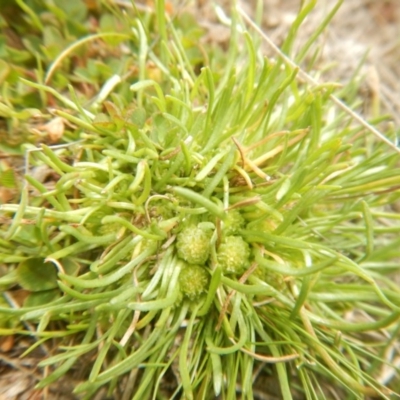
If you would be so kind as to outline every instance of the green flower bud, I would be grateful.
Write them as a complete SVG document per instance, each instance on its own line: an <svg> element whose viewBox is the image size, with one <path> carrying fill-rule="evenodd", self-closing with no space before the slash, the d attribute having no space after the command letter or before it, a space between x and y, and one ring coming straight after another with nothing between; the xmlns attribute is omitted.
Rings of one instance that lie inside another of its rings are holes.
<svg viewBox="0 0 400 400"><path fill-rule="evenodd" d="M232 210L228 212L227 217L224 221L223 224L223 233L227 236L233 235L237 233L238 231L244 227L245 221L243 217L239 211L237 210Z"/></svg>
<svg viewBox="0 0 400 400"><path fill-rule="evenodd" d="M249 264L250 250L249 246L241 237L237 236L228 236L225 240L225 242L221 244L218 250L217 257L219 264L222 268L224 272L231 273L240 273Z"/></svg>
<svg viewBox="0 0 400 400"><path fill-rule="evenodd" d="M145 239L147 238L143 239L140 245L141 246L140 248L141 252L149 250L151 250L155 253L157 250L159 243L158 241L151 239Z"/></svg>
<svg viewBox="0 0 400 400"><path fill-rule="evenodd" d="M200 296L203 293L207 291L209 283L209 275L207 271L202 266L196 265L189 265L180 271L179 281L182 293L186 296L191 300L193 300Z"/></svg>
<svg viewBox="0 0 400 400"><path fill-rule="evenodd" d="M103 224L97 227L90 227L89 225L89 229L93 229L94 233L100 236L104 236L113 233L119 234L118 233L125 228L120 225L122 224L114 223L111 223L107 224Z"/></svg>
<svg viewBox="0 0 400 400"><path fill-rule="evenodd" d="M286 285L284 279L282 275L275 272L266 270L263 267L259 266L255 269L253 275L272 286L276 289L280 291L283 291L286 287Z"/></svg>
<svg viewBox="0 0 400 400"><path fill-rule="evenodd" d="M201 229L196 227L188 227L178 234L176 246L179 257L184 260L190 264L204 264L207 260L209 256L210 250L210 238L208 233Z"/></svg>

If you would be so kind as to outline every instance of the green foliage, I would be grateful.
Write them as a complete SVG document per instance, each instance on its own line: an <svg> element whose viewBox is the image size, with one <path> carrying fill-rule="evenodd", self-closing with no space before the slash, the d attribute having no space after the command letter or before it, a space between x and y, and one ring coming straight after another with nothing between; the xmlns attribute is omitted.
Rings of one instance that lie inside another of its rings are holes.
<svg viewBox="0 0 400 400"><path fill-rule="evenodd" d="M398 206L400 178L399 154L374 137L332 100L335 84L315 85L297 77L300 70L282 58L267 60L236 9L231 10L231 42L226 52L201 44L202 30L185 14L170 20L161 0L150 10L106 2L69 2L63 5L33 0L14 3L4 10L1 23L24 39L12 43L9 29L0 34L1 74L1 151L25 165L24 176L14 170L10 161L0 167L0 179L14 196L1 204L0 258L4 299L0 303L1 335L25 334L24 321L29 322L35 342L28 353L41 343L55 344L51 354L38 364L46 372L38 387L45 387L80 367L82 380L74 390L82 399L91 399L104 386L112 397L120 390L132 399L191 398L253 399L256 376L277 380L280 398L329 399L333 390L338 398L361 399L371 395L389 399L397 379L382 379L384 367L399 377L393 361L399 345L400 291L392 276L398 270L400 217L394 210ZM283 47L290 53L300 24L316 3L306 1ZM31 292L23 305L11 300L15 290L22 287ZM303 61L313 43L307 42L296 58ZM340 92L343 98L357 92L353 84ZM172 390L164 387L172 375ZM332 15L322 22L320 33Z"/></svg>
<svg viewBox="0 0 400 400"><path fill-rule="evenodd" d="M30 258L20 263L17 269L18 283L25 289L32 291L44 291L58 287L57 280L57 274L55 266L49 262L44 262L44 260L39 258Z"/></svg>

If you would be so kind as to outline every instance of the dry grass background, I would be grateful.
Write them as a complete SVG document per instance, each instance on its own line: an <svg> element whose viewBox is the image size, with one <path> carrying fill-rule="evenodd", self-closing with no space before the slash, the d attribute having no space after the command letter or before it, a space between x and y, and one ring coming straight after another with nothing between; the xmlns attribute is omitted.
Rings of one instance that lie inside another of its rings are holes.
<svg viewBox="0 0 400 400"><path fill-rule="evenodd" d="M338 80L345 83L350 77L359 64L361 59L366 55L366 61L361 70L361 74L365 75L365 80L370 96L378 96L382 106L382 111L389 111L395 120L396 124L400 126L400 2L396 0L343 0L345 1L322 38L323 44L320 66L332 64L332 68L327 78L331 80ZM285 26L295 14L299 1L273 0L265 0L271 13L265 14L279 19L274 21L276 27L271 27L271 37L277 41L284 34ZM300 34L300 41L309 36L328 9L332 7L332 1L326 0L319 0L315 10L306 21Z"/></svg>
<svg viewBox="0 0 400 400"><path fill-rule="evenodd" d="M329 26L319 39L317 43L321 51L318 63L314 66L321 71L321 81L332 81L346 83L360 64L361 60L365 57L365 61L360 72L360 79L364 78L364 94L367 108L372 98L378 101L381 107L381 111L390 113L396 125L400 127L400 0L345 0ZM276 45L280 45L285 37L302 4L303 0L264 0L263 29ZM200 12L201 23L209 29L208 40L215 41L222 43L229 39L229 29L220 25L214 13L212 2L208 0L196 0L195 5ZM315 8L304 22L299 32L296 43L298 49L306 41L337 1L330 0L318 0ZM248 15L254 16L256 0L249 1L243 0L238 2ZM225 10L229 10L232 1L228 0L217 1ZM267 55L276 56L267 45L264 50Z"/></svg>
<svg viewBox="0 0 400 400"><path fill-rule="evenodd" d="M321 71L321 80L336 81L346 83L359 65L362 58L366 55L366 61L361 70L361 75L364 79L363 96L365 100L365 109L367 113L373 99L377 100L381 107L381 111L390 113L396 126L400 128L400 0L344 0L343 4L326 31L317 41L322 50L316 67ZM15 350L7 349L11 342L1 341L0 347L3 359L0 368L0 400L23 400L56 399L60 400L75 399L71 392L74 386L73 377L68 377L54 387L40 392L32 390L39 378L39 372L35 370L37 361L34 356L24 359L19 359L19 355L29 344L26 338L13 339L11 345ZM296 15L301 4L301 0L264 0L263 29L276 44L280 45ZM208 0L187 1L184 9L194 12L203 26L207 28L207 34L203 39L222 45L226 44L229 38L229 29L221 24L216 17L212 2ZM316 7L305 21L299 33L297 44L304 43L334 4L333 0L318 0ZM255 1L242 1L240 3L245 12L252 16L255 8ZM228 12L232 1L228 0L221 0L216 2ZM94 400L106 400L105 393L100 392ZM276 55L266 45L265 53L272 56ZM182 12L182 5L178 3L173 11ZM145 1L145 7L151 7L151 2Z"/></svg>

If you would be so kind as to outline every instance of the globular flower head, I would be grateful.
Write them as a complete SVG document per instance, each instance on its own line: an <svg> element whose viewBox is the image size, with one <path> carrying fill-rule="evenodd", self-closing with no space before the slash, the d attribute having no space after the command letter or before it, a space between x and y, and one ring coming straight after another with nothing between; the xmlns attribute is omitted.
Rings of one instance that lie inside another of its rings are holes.
<svg viewBox="0 0 400 400"><path fill-rule="evenodd" d="M178 234L176 246L179 257L185 261L190 264L204 264L207 260L209 256L210 250L210 237L208 233L202 229L194 226L186 228Z"/></svg>
<svg viewBox="0 0 400 400"><path fill-rule="evenodd" d="M206 292L208 287L209 281L209 275L205 268L201 266L197 265L188 265L180 271L179 280L181 292L191 300L193 300L200 296L202 293Z"/></svg>
<svg viewBox="0 0 400 400"><path fill-rule="evenodd" d="M219 265L221 266L224 272L237 274L236 273L241 273L243 269L249 265L250 250L249 246L240 236L229 236L225 238L225 242L221 244L218 250L217 256Z"/></svg>
<svg viewBox="0 0 400 400"><path fill-rule="evenodd" d="M236 210L233 210L228 212L227 217L224 222L223 229L224 234L227 236L233 235L237 234L239 230L243 228L245 224L245 220L240 212Z"/></svg>

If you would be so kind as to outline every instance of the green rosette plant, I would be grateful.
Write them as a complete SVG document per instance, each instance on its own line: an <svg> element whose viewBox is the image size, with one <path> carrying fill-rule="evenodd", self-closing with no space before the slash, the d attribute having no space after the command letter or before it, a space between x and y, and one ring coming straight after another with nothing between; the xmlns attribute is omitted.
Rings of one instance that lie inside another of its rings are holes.
<svg viewBox="0 0 400 400"><path fill-rule="evenodd" d="M290 61L303 62L313 43L307 43L295 57L264 58L259 38L234 7L230 17L231 37L227 51L200 44L201 30L188 13L170 19L161 0L151 9L106 1L94 9L73 2L60 8L51 3L27 2L23 7L22 30L30 20L37 38L27 37L25 54L8 51L4 64L21 67L23 79L10 72L4 75L0 111L8 129L2 151L25 159L25 175L8 181L15 192L15 199L1 205L0 256L2 267L1 335L27 335L33 340L25 355L42 346L53 349L38 362L44 376L36 388L43 388L77 372L81 379L74 391L79 398L90 399L104 389L112 398L151 399L179 398L192 399L254 399L262 392L284 399L389 398L399 389L395 359L399 356L400 290L394 278L399 258L399 215L394 210L400 196L399 153L369 132L389 120L386 116L362 123L337 104L338 96L358 109L357 77L339 91L336 84L316 85L298 77L302 71ZM281 50L290 55L297 30L316 2L305 2ZM17 303L12 295L22 286L29 294L24 303ZM45 49L37 44L42 36L54 46ZM11 141L11 131L25 138L17 143ZM64 50L54 52L60 36ZM389 126L386 132L389 141L395 136ZM29 63L38 67L28 75ZM321 23L321 32L332 16ZM44 22L51 18L51 30Z"/></svg>

